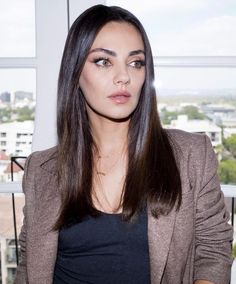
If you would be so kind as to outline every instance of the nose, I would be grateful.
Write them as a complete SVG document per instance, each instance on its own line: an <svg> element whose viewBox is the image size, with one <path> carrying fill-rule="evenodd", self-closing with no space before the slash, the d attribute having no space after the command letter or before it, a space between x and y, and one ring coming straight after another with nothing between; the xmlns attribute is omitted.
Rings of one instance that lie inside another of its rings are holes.
<svg viewBox="0 0 236 284"><path fill-rule="evenodd" d="M113 81L115 85L126 85L130 83L130 77L126 66L124 67L117 68L115 73Z"/></svg>

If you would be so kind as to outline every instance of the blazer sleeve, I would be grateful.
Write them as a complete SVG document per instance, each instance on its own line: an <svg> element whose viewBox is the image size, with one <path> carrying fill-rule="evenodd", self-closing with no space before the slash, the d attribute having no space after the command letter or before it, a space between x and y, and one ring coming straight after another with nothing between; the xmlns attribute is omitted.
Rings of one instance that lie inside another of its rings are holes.
<svg viewBox="0 0 236 284"><path fill-rule="evenodd" d="M200 167L199 188L197 195L195 234L195 248L194 271L194 280L203 279L213 282L215 284L228 284L231 274L232 256L231 249L233 232L232 227L228 224L229 216L225 206L223 193L220 188L220 183L217 174L217 169L218 163L209 138L205 136L205 142L204 152L198 153L199 157L195 159L195 167ZM197 163L198 160L205 161Z"/></svg>
<svg viewBox="0 0 236 284"><path fill-rule="evenodd" d="M27 223L27 205L25 204L23 211L24 216L23 223L19 237L20 251L20 261L18 267L17 266L16 277L14 283L17 284L27 284L28 282L27 273L26 262L27 264L26 249ZM24 169L24 174L22 184L23 191L26 197L27 188L28 186L28 180L30 176L30 162L32 155L32 154L27 158Z"/></svg>

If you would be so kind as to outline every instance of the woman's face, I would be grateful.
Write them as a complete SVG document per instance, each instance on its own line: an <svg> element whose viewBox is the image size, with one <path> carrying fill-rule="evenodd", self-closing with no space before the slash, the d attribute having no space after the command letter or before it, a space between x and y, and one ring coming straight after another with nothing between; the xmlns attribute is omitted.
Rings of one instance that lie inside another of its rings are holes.
<svg viewBox="0 0 236 284"><path fill-rule="evenodd" d="M84 95L89 119L106 118L113 120L127 119L135 109L137 105L142 87L145 79L145 54L144 45L140 33L129 23L109 22L100 30L93 43L87 58L80 77L79 82L80 87Z"/></svg>

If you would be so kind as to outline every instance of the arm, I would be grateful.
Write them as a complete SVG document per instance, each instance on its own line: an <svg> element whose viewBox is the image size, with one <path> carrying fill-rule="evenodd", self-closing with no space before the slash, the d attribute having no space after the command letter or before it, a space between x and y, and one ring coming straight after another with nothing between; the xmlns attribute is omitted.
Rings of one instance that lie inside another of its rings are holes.
<svg viewBox="0 0 236 284"><path fill-rule="evenodd" d="M26 245L27 225L27 209L25 204L23 211L24 217L23 224L19 237L19 241L21 254L20 262L17 268L16 277L14 283L17 284L24 284L28 283L27 275L26 262L27 264L26 253ZM27 160L25 165L24 172L23 180L22 184L23 192L25 193L27 185L28 168L31 155L30 155Z"/></svg>
<svg viewBox="0 0 236 284"><path fill-rule="evenodd" d="M213 283L216 284L228 284L230 277L232 261L231 253L232 229L228 223L229 215L225 208L224 197L220 189L220 184L217 175L217 165L218 165L215 154L212 148L211 143L207 137L205 137L205 153L198 154L206 162L199 161L200 159L195 163L194 167L200 167L201 174L200 175L199 190L197 198L196 218L195 229L195 251L194 274L195 284Z"/></svg>

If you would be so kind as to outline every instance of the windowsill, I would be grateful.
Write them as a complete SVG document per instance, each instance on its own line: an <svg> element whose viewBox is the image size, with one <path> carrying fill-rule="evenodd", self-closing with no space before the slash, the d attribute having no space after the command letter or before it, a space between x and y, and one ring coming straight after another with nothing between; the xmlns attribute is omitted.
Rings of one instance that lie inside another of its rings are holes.
<svg viewBox="0 0 236 284"><path fill-rule="evenodd" d="M3 193L22 193L22 182L0 182L0 194ZM221 188L223 192L225 197L236 197L236 185L221 185Z"/></svg>

